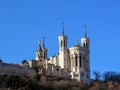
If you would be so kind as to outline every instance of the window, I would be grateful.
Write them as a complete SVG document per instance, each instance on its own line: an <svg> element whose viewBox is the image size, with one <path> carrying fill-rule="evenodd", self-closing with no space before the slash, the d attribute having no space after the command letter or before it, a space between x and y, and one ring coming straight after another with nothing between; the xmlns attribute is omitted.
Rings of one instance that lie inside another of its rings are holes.
<svg viewBox="0 0 120 90"><path fill-rule="evenodd" d="M41 58L40 61L41 62L42 62Z"/></svg>
<svg viewBox="0 0 120 90"><path fill-rule="evenodd" d="M79 59L80 60L79 64L80 62L80 67L82 67L82 62L81 55Z"/></svg>
<svg viewBox="0 0 120 90"><path fill-rule="evenodd" d="M62 46L62 39L61 41L61 48Z"/></svg>
<svg viewBox="0 0 120 90"><path fill-rule="evenodd" d="M86 43L86 48L88 48L88 43Z"/></svg>
<svg viewBox="0 0 120 90"><path fill-rule="evenodd" d="M84 73L81 74L83 78L84 74Z"/></svg>
<svg viewBox="0 0 120 90"><path fill-rule="evenodd" d="M59 68L55 69L58 71L59 71Z"/></svg>
<svg viewBox="0 0 120 90"><path fill-rule="evenodd" d="M66 47L65 44L65 39L64 42L64 47Z"/></svg>
<svg viewBox="0 0 120 90"><path fill-rule="evenodd" d="M88 78L89 78L88 74L87 77Z"/></svg>
<svg viewBox="0 0 120 90"><path fill-rule="evenodd" d="M85 43L84 42L83 47L86 47Z"/></svg>
<svg viewBox="0 0 120 90"><path fill-rule="evenodd" d="M77 67L78 66L77 55L75 57L75 66Z"/></svg>

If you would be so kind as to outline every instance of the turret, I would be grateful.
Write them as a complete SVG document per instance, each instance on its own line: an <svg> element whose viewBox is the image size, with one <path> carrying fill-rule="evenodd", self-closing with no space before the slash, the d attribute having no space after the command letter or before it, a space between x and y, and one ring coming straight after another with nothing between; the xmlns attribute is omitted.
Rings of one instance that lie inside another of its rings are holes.
<svg viewBox="0 0 120 90"><path fill-rule="evenodd" d="M84 55L81 56L83 56L82 60L83 64L83 68L85 68L83 70L85 71L81 72L81 76L82 78L82 73L84 75L85 72L86 74L87 79L86 77L85 79L83 78L80 79L86 81L86 83L88 83L89 85L90 81L90 40L87 36L86 29L86 24L84 27L84 36L81 40L82 47L84 48Z"/></svg>
<svg viewBox="0 0 120 90"><path fill-rule="evenodd" d="M38 47L37 52L42 52L42 50L40 40L38 40Z"/></svg>
<svg viewBox="0 0 120 90"><path fill-rule="evenodd" d="M38 62L39 67L40 66L39 69L42 69L40 67L45 67L45 65L47 58L47 48L45 48L44 39L43 37L42 43L42 47L41 48L41 43L39 39L38 42L38 48L36 54L36 59Z"/></svg>
<svg viewBox="0 0 120 90"><path fill-rule="evenodd" d="M46 61L47 57L47 53L48 51L46 47L45 49L45 41L44 43L45 38L43 37L42 47L43 55L43 56Z"/></svg>
<svg viewBox="0 0 120 90"><path fill-rule="evenodd" d="M42 52L43 54L42 50L40 40L38 40L38 47L36 53L36 59L37 61L41 61L41 60L43 57Z"/></svg>
<svg viewBox="0 0 120 90"><path fill-rule="evenodd" d="M59 52L63 51L67 49L67 36L64 35L64 22L62 25L62 34L63 35L59 36Z"/></svg>
<svg viewBox="0 0 120 90"><path fill-rule="evenodd" d="M84 48L89 49L90 45L90 40L87 36L86 29L86 24L84 27L84 36L85 37L81 38L81 44L83 45L80 45Z"/></svg>
<svg viewBox="0 0 120 90"><path fill-rule="evenodd" d="M67 36L64 35L64 24L62 24L62 34L63 35L59 36L59 58L60 62L59 60L59 66L61 66L61 68L67 68L67 53L66 55L67 51Z"/></svg>

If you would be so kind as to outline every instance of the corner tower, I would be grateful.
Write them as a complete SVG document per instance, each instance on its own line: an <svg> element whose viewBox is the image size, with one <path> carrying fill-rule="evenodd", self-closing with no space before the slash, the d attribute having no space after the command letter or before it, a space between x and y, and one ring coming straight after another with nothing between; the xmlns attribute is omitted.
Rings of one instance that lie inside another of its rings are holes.
<svg viewBox="0 0 120 90"><path fill-rule="evenodd" d="M38 42L38 47L36 53L36 60L38 61L42 61L42 52L41 43L39 39Z"/></svg>
<svg viewBox="0 0 120 90"><path fill-rule="evenodd" d="M81 80L83 80L87 83L89 84L90 82L90 40L87 36L86 31L86 24L84 27L84 36L85 37L81 38L81 44L83 45L81 45L84 51L83 52L82 58L84 59L82 59L83 65L83 71L82 71L80 76Z"/></svg>
<svg viewBox="0 0 120 90"><path fill-rule="evenodd" d="M67 36L64 35L64 22L62 25L62 34L63 35L59 36L59 52L63 51L67 49Z"/></svg>
<svg viewBox="0 0 120 90"><path fill-rule="evenodd" d="M62 34L63 35L59 36L59 64L61 67L62 68L67 68L67 56L66 51L67 53L67 38L68 40L67 36L64 35L64 22L62 25Z"/></svg>
<svg viewBox="0 0 120 90"><path fill-rule="evenodd" d="M36 59L39 63L39 65L45 65L45 61L47 58L47 49L45 48L44 39L43 37L43 41L42 46L41 48L41 43L39 39L38 42L38 48L36 52Z"/></svg>
<svg viewBox="0 0 120 90"><path fill-rule="evenodd" d="M47 57L48 51L47 47L46 49L45 46L45 41L44 43L45 38L43 37L42 49L43 53L44 60L45 60L49 57Z"/></svg>

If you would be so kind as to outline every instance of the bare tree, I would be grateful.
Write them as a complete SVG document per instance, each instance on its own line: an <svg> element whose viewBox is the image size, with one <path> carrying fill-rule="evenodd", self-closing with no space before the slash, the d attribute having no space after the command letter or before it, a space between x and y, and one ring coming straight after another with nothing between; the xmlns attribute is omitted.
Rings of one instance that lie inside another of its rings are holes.
<svg viewBox="0 0 120 90"><path fill-rule="evenodd" d="M105 72L103 74L103 79L106 81L108 81L113 80L111 81L116 81L120 82L120 74L116 72L110 71Z"/></svg>
<svg viewBox="0 0 120 90"><path fill-rule="evenodd" d="M94 71L93 74L95 78L96 81L100 80L101 75L99 71Z"/></svg>

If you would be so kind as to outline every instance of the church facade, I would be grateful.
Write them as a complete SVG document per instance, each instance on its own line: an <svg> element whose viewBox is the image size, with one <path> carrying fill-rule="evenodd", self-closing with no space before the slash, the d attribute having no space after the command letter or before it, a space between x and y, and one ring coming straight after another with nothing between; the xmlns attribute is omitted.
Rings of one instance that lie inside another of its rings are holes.
<svg viewBox="0 0 120 90"><path fill-rule="evenodd" d="M36 52L36 56L35 60L32 60L28 61L29 65L30 68L34 69L40 74L45 73L46 75L62 77L65 77L78 80L79 81L83 81L87 83L90 83L90 40L87 36L86 31L86 25L84 28L84 36L85 37L81 38L81 45L77 43L77 44L69 48L67 47L68 43L68 38L64 33L64 24L62 27L62 36L61 34L58 38L59 42L59 52L55 54L57 55L50 57L48 60L48 50L49 49L45 48L44 41L44 38L43 40L42 46L40 41L38 41L38 47Z"/></svg>

